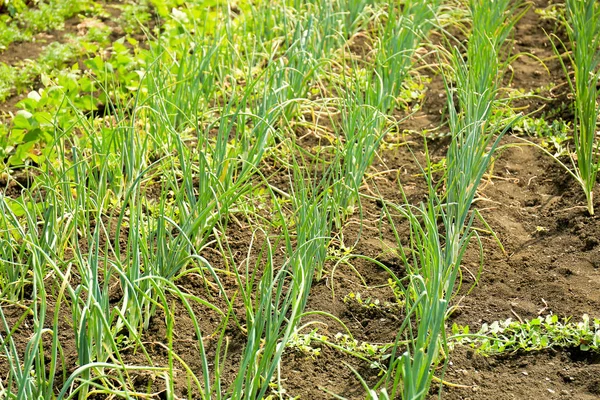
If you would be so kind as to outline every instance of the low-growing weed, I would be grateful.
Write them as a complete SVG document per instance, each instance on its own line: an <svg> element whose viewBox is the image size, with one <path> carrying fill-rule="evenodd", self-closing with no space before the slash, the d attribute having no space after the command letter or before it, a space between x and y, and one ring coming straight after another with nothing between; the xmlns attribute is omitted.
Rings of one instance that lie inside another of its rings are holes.
<svg viewBox="0 0 600 400"><path fill-rule="evenodd" d="M483 324L479 331L471 333L468 326L452 325L452 342L459 344L468 345L484 355L491 355L524 351L537 351L555 347L570 348L578 348L582 351L600 352L600 319L592 319L587 315L583 315L581 322L574 322L571 318L561 319L556 315L552 314L545 317L539 317L523 322L510 319Z"/></svg>

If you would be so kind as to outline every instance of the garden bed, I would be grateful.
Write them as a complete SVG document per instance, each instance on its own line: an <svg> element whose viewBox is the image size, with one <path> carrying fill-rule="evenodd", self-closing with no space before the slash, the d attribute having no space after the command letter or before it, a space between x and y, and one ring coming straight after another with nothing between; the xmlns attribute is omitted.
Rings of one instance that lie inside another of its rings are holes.
<svg viewBox="0 0 600 400"><path fill-rule="evenodd" d="M77 266L100 256L105 269L96 276L99 291L106 292L106 310L125 309L130 293L123 272L109 274L107 265L132 265L138 251L146 261L161 257L164 263L181 256L175 245L167 255L151 251L162 239L149 233L151 222L167 215L155 229L181 248L199 246L202 250L168 278L175 289L146 289L163 294L147 304L148 322L134 339L125 325L114 333L114 350L123 366L137 366L118 378L113 365L105 368L108 377L90 398L109 398L108 381L118 390L123 382L152 398L199 398L192 375L201 381L207 367L225 389L236 383L249 339L249 306L257 307L263 289L257 282L270 272L258 268L244 298L245 275L235 274L271 258L275 274L291 260L290 250L300 242L296 216L299 170L308 181L322 179L333 159L341 115L326 99L335 96L325 77L316 78L290 121L277 127L298 145L287 155L286 138L278 136L256 167L260 174L244 175L243 165L254 162L249 155L231 175L252 183L228 192L238 200L216 207L215 223L205 228L212 214L198 216L190 199L185 210L183 198L199 196L203 185L200 162L212 163L211 157L204 158L195 130L206 132L207 143L218 142L228 109L200 78L183 77L198 84L215 99L193 99L208 110L190 125L181 111L190 104L148 99L139 106L145 74L174 78L169 72L142 61L140 54L169 57L187 32L187 17L175 9L160 16L162 22L148 28L159 37L146 37L116 23L124 9L116 2L103 12L91 7L109 29L110 42L125 37L115 51L108 42L85 43L86 50L59 66L78 65L76 75L100 77L103 67L85 63L104 52L114 64L116 77L139 76L133 85L123 84L103 97L91 95L97 102L69 116L72 125L61 132L73 136L71 145L44 158L39 155L55 141L36 141L20 164L10 165L7 153L0 183L0 191L12 206L39 203L48 211L47 195L72 205L89 195L82 227L67 225L65 236L73 237L52 250L44 276L47 296L45 330L38 346L49 355L58 341L60 352L47 358L58 363L55 379L48 393L61 391L70 374L78 372L82 356L72 313L77 300L63 298L87 279ZM507 54L519 55L510 64L499 93L513 98L509 108L495 111L496 119L524 112L530 125L519 122L503 136L490 168L481 180L473 206L481 215L461 264L460 284L452 298L445 326L450 349L444 348L428 398L461 399L595 399L600 395L600 356L577 342L568 347L546 346L485 356L451 332L467 325L473 334L484 326L509 319L523 323L553 315L576 322L600 317L600 225L598 215L589 216L581 186L548 152L570 166L569 142L551 127L573 127L572 99L564 71L549 41L549 31L566 40L565 34L550 16L554 9L547 0L535 0L515 26ZM322 279L313 279L299 328L289 339L266 398L335 399L365 399L363 384L374 387L386 369L389 352L406 318L405 303L391 274L403 281L407 273L396 239L406 246L411 232L408 222L395 213L386 214L387 204L419 204L427 199L427 152L434 182L441 182L450 139L445 82L427 45L419 48L410 82L417 94L392 114L393 126L383 139L360 187L361 201L328 236ZM0 299L0 305L17 353L24 354L36 331L39 289L32 273L17 283L23 286L16 297ZM31 43L12 43L0 56L0 62L13 67L39 57L44 46L86 29L84 15L67 18L63 29L37 34ZM36 74L24 88L15 88L0 105L7 122L4 133L15 129L15 117L29 91L47 92L51 85ZM345 45L350 54L340 58L355 68L372 58L377 39L367 23ZM157 111L164 106L164 124L176 132L161 143L136 139L160 124L139 126L133 110ZM273 65L295 62L287 57L267 59L249 73L234 71L214 79L222 90L243 87ZM239 138L250 154L255 142L240 139L270 117L268 112L260 118L245 120L225 135L228 146ZM120 154L101 140L115 126L134 150L140 148L143 161ZM33 250L12 251L29 235L15 236L4 252L6 265L26 264ZM208 178L224 187L230 158ZM46 168L59 153L70 166L58 180L59 168ZM185 211L197 222L193 229L171 222ZM0 361L0 389L4 388L12 366ZM228 11L232 21L249 11L242 2ZM185 60L190 63L207 56L190 47ZM52 215L33 210L40 230ZM104 190L97 198L84 191L88 184ZM78 108L86 95L73 94L70 106ZM431 43L445 44L438 30L432 29ZM263 335L257 339L257 355L268 347ZM175 89L186 92L172 81L168 91L157 90L155 98ZM54 220L58 228L65 219L80 217L64 214ZM26 211L14 217L28 227ZM104 162L112 168L110 177L102 176ZM131 247L137 234L148 241ZM205 236L194 238L195 230L207 229ZM3 230L13 223L7 211ZM93 292L87 285L81 292L82 298ZM29 145L24 141L11 143L12 148ZM292 286L291 279L282 282L286 291ZM118 181L124 182L124 191L118 194ZM8 329L0 325L0 333L5 339ZM332 72L345 67L332 62ZM141 264L140 275L151 267ZM32 249L46 246L42 239ZM159 38L163 47L151 47Z"/></svg>

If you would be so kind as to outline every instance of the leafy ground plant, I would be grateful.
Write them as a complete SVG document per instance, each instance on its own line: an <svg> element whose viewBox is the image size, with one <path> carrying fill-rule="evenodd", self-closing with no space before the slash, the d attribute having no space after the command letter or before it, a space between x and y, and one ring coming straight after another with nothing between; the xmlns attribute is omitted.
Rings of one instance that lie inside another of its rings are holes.
<svg viewBox="0 0 600 400"><path fill-rule="evenodd" d="M510 319L483 324L479 331L471 334L468 326L453 325L452 330L453 335L451 339L455 343L467 345L475 349L483 355L490 355L523 351L537 351L555 347L572 348L578 348L582 351L600 352L600 319L591 319L587 314L583 316L581 321L575 323L570 317L562 320L555 314L522 322Z"/></svg>

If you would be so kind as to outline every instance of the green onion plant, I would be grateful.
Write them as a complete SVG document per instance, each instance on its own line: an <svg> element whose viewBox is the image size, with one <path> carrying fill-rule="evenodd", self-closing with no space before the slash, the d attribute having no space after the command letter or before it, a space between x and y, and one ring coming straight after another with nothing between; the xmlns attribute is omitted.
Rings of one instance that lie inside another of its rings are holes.
<svg viewBox="0 0 600 400"><path fill-rule="evenodd" d="M333 124L340 144L336 160L332 166L337 169L338 180L334 187L334 196L339 212L334 216L337 230L339 230L345 218L353 212L355 205L359 203L359 188L365 174L373 159L381 141L387 132L393 128L386 117L395 109L396 98L411 67L414 62L412 58L417 48L434 24L435 14L440 2L415 1L404 4L400 12L393 3L388 3L387 20L383 30L373 68L362 69L359 63L354 60L349 73L342 75L338 89L341 105L341 120L339 124Z"/></svg>
<svg viewBox="0 0 600 400"><path fill-rule="evenodd" d="M559 57L568 76L569 84L575 97L574 110L575 117L573 135L577 160L574 166L575 176L584 191L587 202L587 208L590 215L594 215L594 202L593 191L595 186L598 169L598 143L596 139L598 131L598 115L600 111L599 99L600 93L600 4L592 0L567 0L565 25L572 50L567 57L575 75L572 79L568 73L566 66L561 57Z"/></svg>
<svg viewBox="0 0 600 400"><path fill-rule="evenodd" d="M452 59L454 84L446 84L449 109L449 123L452 139L447 155L447 170L441 185L436 185L430 168L423 172L428 184L428 201L415 207L408 203L404 206L386 205L409 221L411 234L408 248L404 247L397 232L398 253L403 260L408 273L405 281L397 278L398 287L402 287L406 297L406 318L398 334L388 371L377 387L385 388L390 398L417 399L426 398L437 366L447 354L445 322L459 275L462 258L476 231L472 229L477 213L471 211L478 185L489 164L501 137L511 125L506 127L497 135L499 127L489 125L489 117L496 98L503 67L499 59L499 50L522 11L519 4L511 6L508 1L485 2L480 0L472 0L470 5L473 24L466 50L466 61L458 49L454 49ZM432 162L426 150L428 166Z"/></svg>
<svg viewBox="0 0 600 400"><path fill-rule="evenodd" d="M429 31L435 24L435 16L441 1L408 0L399 9L395 2L388 3L387 21L380 35L377 52L375 57L374 74L371 78L371 85L379 89L371 94L369 104L376 107L385 114L391 114L396 107L396 99L408 72L413 63L412 57L418 45L426 36Z"/></svg>
<svg viewBox="0 0 600 400"><path fill-rule="evenodd" d="M267 238L260 251L261 255L252 269L247 259L245 275L238 275L238 280L246 310L247 339L238 373L230 391L230 399L264 398L272 384L281 386L281 382L274 377L287 343L295 332L305 309L314 277L321 271L326 258L331 228L329 190L326 186L327 180L311 180L301 165L294 160L291 179L293 179L291 198L292 203L294 234L282 223L282 237L287 257L277 270L273 255L273 246ZM281 218L285 218L280 207L276 205ZM260 236L266 236L264 232Z"/></svg>

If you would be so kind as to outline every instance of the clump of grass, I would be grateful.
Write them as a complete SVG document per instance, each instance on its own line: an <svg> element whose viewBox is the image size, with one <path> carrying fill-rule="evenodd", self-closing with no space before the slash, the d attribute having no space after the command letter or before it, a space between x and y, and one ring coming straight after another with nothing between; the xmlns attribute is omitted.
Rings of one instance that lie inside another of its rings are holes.
<svg viewBox="0 0 600 400"><path fill-rule="evenodd" d="M341 10L346 14L344 20L344 25L346 38L350 38L364 26L368 16L368 9L373 6L375 0L344 0L340 2Z"/></svg>
<svg viewBox="0 0 600 400"><path fill-rule="evenodd" d="M21 255L27 254L28 261L24 265L28 273L23 274L29 276L28 281L31 286L31 297L36 300L21 305L25 311L14 327L8 324L4 311L0 308L0 321L3 332L0 336L0 345L4 351L8 368L8 376L0 388L0 394L8 399L38 398L52 394L52 387L53 375L57 372L56 349L50 352L50 356L43 345L43 337L50 334L55 345L59 333L55 330L46 330L44 326L46 322L48 309L46 289L44 283L44 279L46 272L46 263L52 260L52 244L56 240L54 227L56 214L48 210L46 221L41 228L44 235L38 235L36 230L28 228L35 225L37 221L37 212L27 208L25 203L21 202L23 219L16 216L2 195L0 201L3 212L10 230L2 233L21 239L20 251ZM24 352L18 351L17 342L13 336L27 317L31 317L32 333L26 341L26 346ZM53 360L48 375L46 373L46 360ZM17 283L12 281L8 285Z"/></svg>
<svg viewBox="0 0 600 400"><path fill-rule="evenodd" d="M447 354L444 323L448 306L458 274L460 261L472 234L460 238L459 249L449 247L443 243L447 238L438 226L438 217L446 223L447 217L443 205L434 188L430 186L428 202L415 207L387 205L389 208L407 219L411 228L409 245L407 249L401 247L399 253L407 269L407 277L406 282L394 277L404 292L406 317L402 326L397 335L396 342L391 354L388 371L378 386L385 388L390 398L417 399L425 398L431 385L436 365L440 362L441 354ZM401 237L392 222L397 243L401 246Z"/></svg>
<svg viewBox="0 0 600 400"><path fill-rule="evenodd" d="M366 172L372 161L386 130L384 126L386 118L378 109L366 103L366 99L363 90L370 90L364 86L355 71L351 79L346 82L347 88L343 93L341 108L341 120L339 124L334 124L340 145L336 155L340 159L333 162L332 168L336 169L339 177L334 186L334 194L339 214L334 216L337 229L341 229L344 221L348 216L353 214L355 206L360 204L359 199L359 190Z"/></svg>
<svg viewBox="0 0 600 400"><path fill-rule="evenodd" d="M508 0L497 1L490 3L479 0L472 0L470 4L473 27L466 50L466 61L458 48L454 48L451 58L454 83L446 82L449 116L449 125L452 137L447 155L446 200L449 222L447 226L450 246L467 226L466 221L481 178L487 169L494 151L503 133L507 131L510 123L498 137L494 134L502 127L490 125L490 119L498 91L498 86L505 66L499 59L499 51L514 25L524 12L519 3L511 5Z"/></svg>

